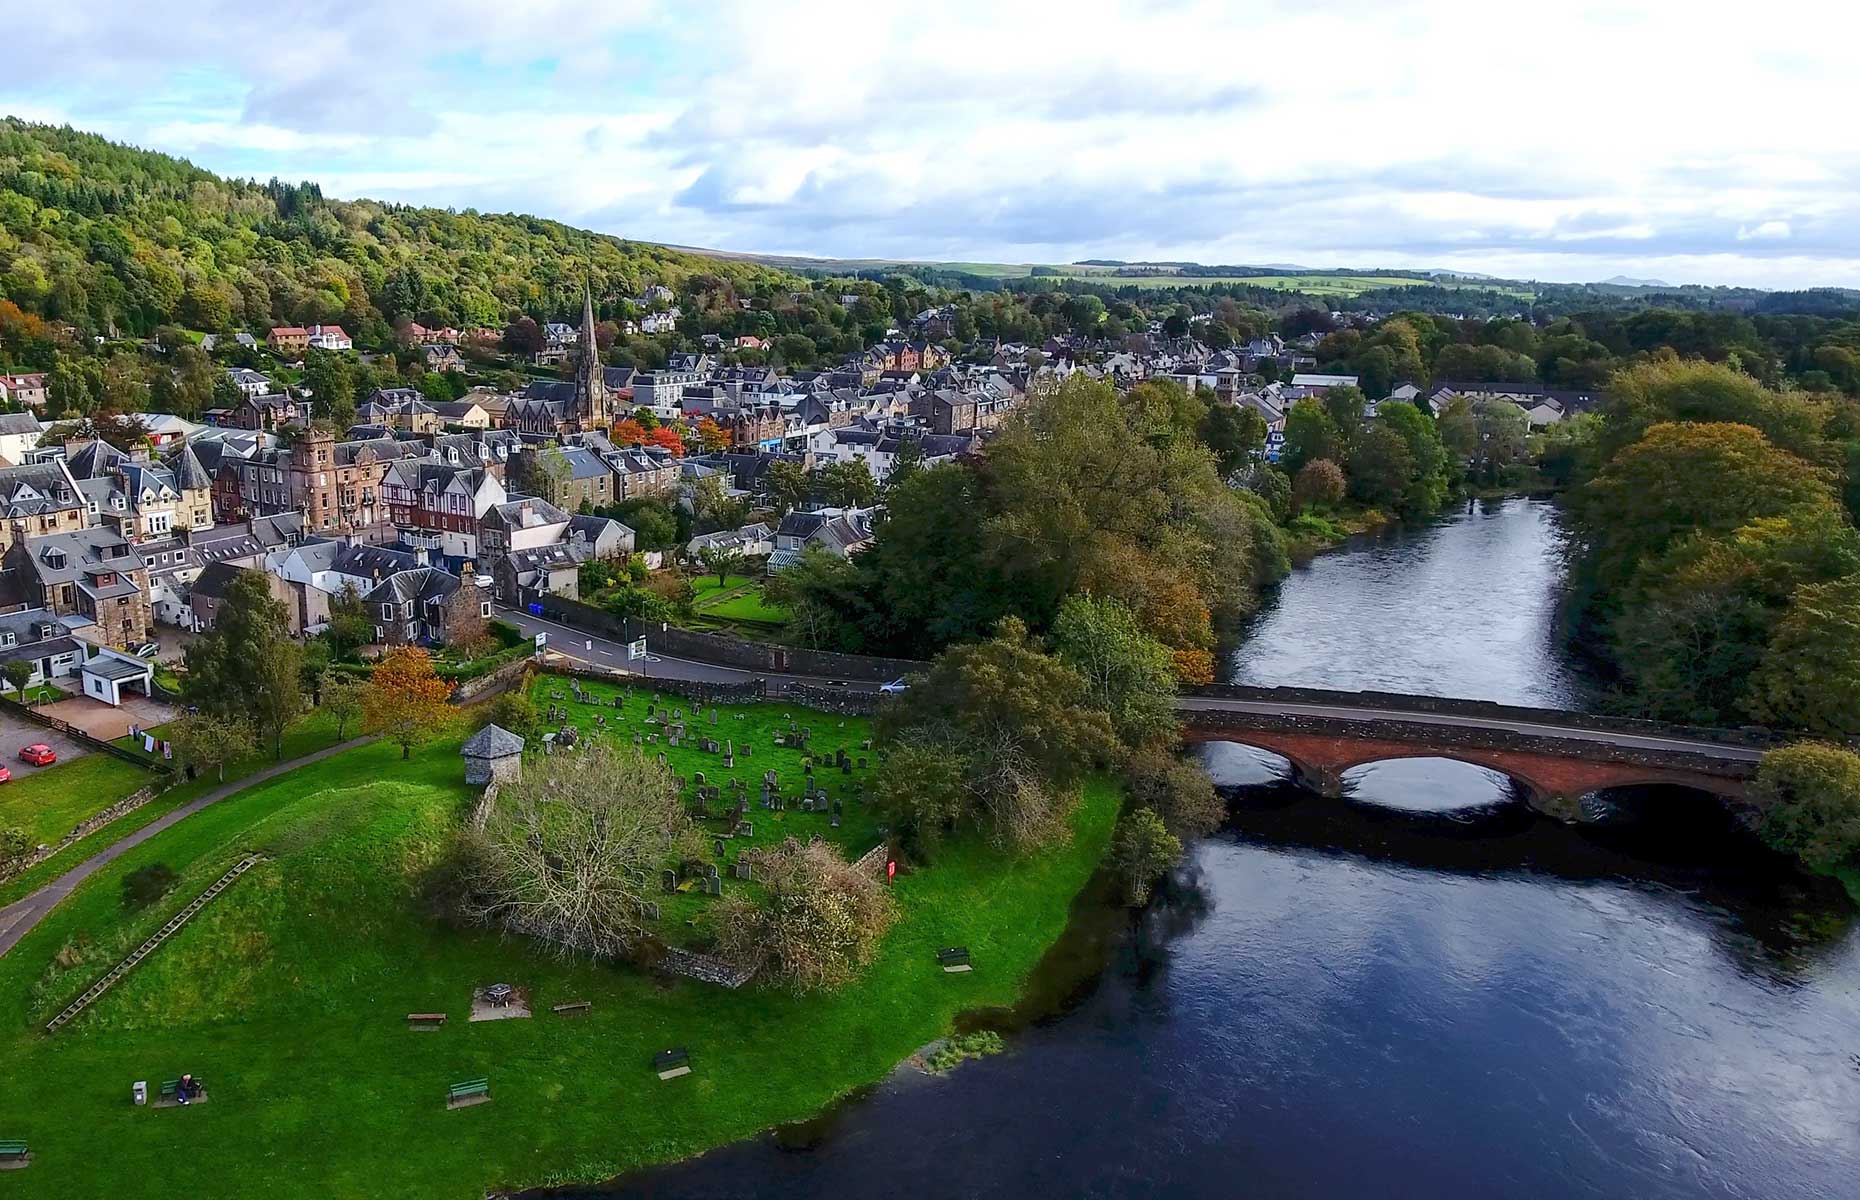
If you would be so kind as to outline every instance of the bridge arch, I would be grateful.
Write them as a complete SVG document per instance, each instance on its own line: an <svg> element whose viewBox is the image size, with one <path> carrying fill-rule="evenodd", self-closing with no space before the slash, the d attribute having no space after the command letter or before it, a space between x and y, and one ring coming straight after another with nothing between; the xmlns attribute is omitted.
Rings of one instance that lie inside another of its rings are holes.
<svg viewBox="0 0 1860 1200"><path fill-rule="evenodd" d="M1696 771L1625 762L1568 757L1552 752L1472 744L1444 737L1424 741L1238 727L1192 726L1184 730L1185 741L1228 741L1278 755L1289 761L1296 784L1335 799L1344 795L1344 772L1369 763L1408 758L1440 758L1492 770L1515 782L1532 808L1562 820L1582 820L1582 796L1608 788L1649 785L1678 785L1709 793L1738 806L1747 797L1742 780Z"/></svg>

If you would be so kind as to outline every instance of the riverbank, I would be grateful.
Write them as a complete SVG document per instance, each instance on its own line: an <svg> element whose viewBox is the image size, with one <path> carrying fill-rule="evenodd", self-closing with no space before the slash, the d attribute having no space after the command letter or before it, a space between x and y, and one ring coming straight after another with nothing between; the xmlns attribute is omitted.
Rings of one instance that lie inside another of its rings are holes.
<svg viewBox="0 0 1860 1200"><path fill-rule="evenodd" d="M0 1099L0 1137L28 1140L35 1163L7 1181L18 1196L106 1195L128 1177L162 1178L166 1188L199 1197L247 1195L258 1186L279 1200L346 1195L449 1198L503 1189L591 1182L698 1152L815 1114L838 1097L882 1078L918 1047L951 1031L960 1013L1015 1003L1101 859L1120 803L1114 784L1096 780L1073 815L1070 842L1032 857L1011 858L973 839L953 844L929 867L896 880L902 915L875 964L852 986L831 995L801 998L753 987L734 992L646 975L630 967L554 960L527 943L440 924L423 898L428 877L470 805L454 736L401 761L396 747L364 746L226 799L135 849L88 881L0 962L0 1005L16 1015L3 1041L10 1085ZM264 859L75 1024L51 1038L37 1032L50 1012L238 858L256 852ZM131 1105L129 1082L172 1078L186 1069L206 1078L211 1104L180 1112ZM534 1019L467 1023L471 989L502 980L527 990ZM123 879L160 864L176 876L166 898L143 909L125 908ZM444 1105L447 1085L471 1077L488 1077L493 1102L453 1113ZM650 1070L653 1053L670 1045L690 1048L693 1075L662 1084ZM953 943L971 948L975 971L945 975L934 952ZM435 1033L410 1032L404 1015L441 1010L453 1018ZM593 1004L585 1017L555 1017L550 1007L571 998Z"/></svg>

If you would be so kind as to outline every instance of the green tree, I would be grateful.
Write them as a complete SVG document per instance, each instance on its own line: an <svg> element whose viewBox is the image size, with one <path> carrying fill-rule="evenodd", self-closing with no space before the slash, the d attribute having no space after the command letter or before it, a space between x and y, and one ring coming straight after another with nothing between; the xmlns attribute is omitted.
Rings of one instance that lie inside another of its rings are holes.
<svg viewBox="0 0 1860 1200"><path fill-rule="evenodd" d="M1097 600L1084 594L1067 597L1053 626L1052 640L1059 659L1085 679L1093 704L1108 715L1121 740L1128 746L1150 745L1173 739L1178 729L1174 708L1177 681L1169 649L1143 631L1135 616L1124 604L1114 600Z"/></svg>
<svg viewBox="0 0 1860 1200"><path fill-rule="evenodd" d="M1852 865L1860 846L1860 753L1831 745L1809 742L1795 744L1766 753L1752 786L1753 797L1763 806L1759 831L1764 840L1777 849L1796 855L1813 870L1828 871Z"/></svg>
<svg viewBox="0 0 1860 1200"><path fill-rule="evenodd" d="M1395 431L1378 424L1362 429L1350 443L1347 472L1349 492L1364 504L1379 508L1399 508L1406 495L1414 470L1414 461L1403 438Z"/></svg>
<svg viewBox="0 0 1860 1200"><path fill-rule="evenodd" d="M1220 827L1226 815L1226 804L1217 792L1211 779L1203 766L1161 746L1152 746L1134 752L1124 766L1124 785L1131 807L1152 809L1162 820L1169 832L1184 842L1207 835Z"/></svg>
<svg viewBox="0 0 1860 1200"><path fill-rule="evenodd" d="M1367 399L1361 390L1353 386L1338 386L1326 389L1322 397L1322 404L1333 424L1343 438L1347 441L1362 423Z"/></svg>
<svg viewBox="0 0 1860 1200"><path fill-rule="evenodd" d="M879 488L865 461L855 459L830 464L819 472L820 493L832 506L869 508L876 502Z"/></svg>
<svg viewBox="0 0 1860 1200"><path fill-rule="evenodd" d="M1325 407L1316 400L1307 398L1294 403L1285 418L1285 440L1281 455L1281 463L1294 477L1305 464L1316 459L1339 459L1342 442L1337 424Z"/></svg>
<svg viewBox="0 0 1860 1200"><path fill-rule="evenodd" d="M367 688L366 680L345 672L327 672L320 683L318 707L337 720L338 726L337 735L338 741L343 740L350 725L360 719L364 711L364 699Z"/></svg>
<svg viewBox="0 0 1860 1200"><path fill-rule="evenodd" d="M528 492L549 503L561 507L567 504L569 487L572 477L572 467L560 448L552 443L539 448L531 447L522 451L522 485Z"/></svg>
<svg viewBox="0 0 1860 1200"><path fill-rule="evenodd" d="M306 352L304 363L304 385L310 392L320 414L340 429L352 424L356 413L354 374L354 362L343 352L312 349Z"/></svg>
<svg viewBox="0 0 1860 1200"><path fill-rule="evenodd" d="M763 478L763 489L771 505L779 516L785 516L809 496L812 489L812 481L800 464L783 458L770 464Z"/></svg>
<svg viewBox="0 0 1860 1200"><path fill-rule="evenodd" d="M1385 402L1379 406L1377 424L1401 437L1409 453L1410 474L1398 505L1402 513L1410 517L1428 515L1437 511L1445 500L1448 484L1446 466L1448 457L1434 421L1414 405L1406 402Z"/></svg>
<svg viewBox="0 0 1860 1200"><path fill-rule="evenodd" d="M272 744L274 756L281 756L283 731L305 708L301 672L303 649L289 634L288 609L271 594L267 575L263 571L240 571L226 588L213 631L190 644L185 652L186 677L183 694L193 704L226 720L250 720Z"/></svg>
<svg viewBox="0 0 1860 1200"><path fill-rule="evenodd" d="M747 559L741 551L730 547L706 546L699 551L699 559L707 572L717 574L719 588L726 585L728 575L742 572Z"/></svg>
<svg viewBox="0 0 1860 1200"><path fill-rule="evenodd" d="M35 664L29 659L14 659L0 665L0 677L4 679L9 688L23 699L25 691L35 671Z"/></svg>
<svg viewBox="0 0 1860 1200"><path fill-rule="evenodd" d="M1167 873L1181 858L1183 851L1182 842L1169 831L1162 819L1149 808L1137 808L1126 813L1120 818L1106 859L1111 871L1120 881L1128 904L1134 907L1147 904L1156 880Z"/></svg>
<svg viewBox="0 0 1860 1200"><path fill-rule="evenodd" d="M172 744L176 759L185 766L199 770L214 769L223 783L225 764L250 752L254 744L254 734L251 726L243 720L224 717L204 710L179 716L163 729L163 738Z"/></svg>
<svg viewBox="0 0 1860 1200"><path fill-rule="evenodd" d="M1824 736L1860 736L1860 573L1801 586L1793 593L1751 683L1750 710L1761 719Z"/></svg>

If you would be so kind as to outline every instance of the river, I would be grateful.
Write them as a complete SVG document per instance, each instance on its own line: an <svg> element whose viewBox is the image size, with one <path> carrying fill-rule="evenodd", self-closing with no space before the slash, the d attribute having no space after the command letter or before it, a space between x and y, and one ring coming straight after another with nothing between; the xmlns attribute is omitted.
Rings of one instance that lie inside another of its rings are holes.
<svg viewBox="0 0 1860 1200"><path fill-rule="evenodd" d="M1278 759L1218 743L1202 753L1232 802L1226 828L1197 844L1150 908L1136 919L1088 896L1010 1027L1008 1052L933 1079L905 1070L805 1129L764 1136L617 1182L618 1194L664 1197L812 1197L883 1193L944 1197L1843 1197L1860 1196L1860 944L1844 894L1767 853L1710 801L1678 790L1610 794L1596 823L1566 828L1525 808L1500 776L1435 759L1375 764L1350 773L1349 798L1330 802L1287 786ZM1581 707L1589 691L1551 633L1561 577L1556 512L1542 501L1482 502L1421 528L1389 531L1314 560L1293 574L1232 653L1236 681L1375 688Z"/></svg>

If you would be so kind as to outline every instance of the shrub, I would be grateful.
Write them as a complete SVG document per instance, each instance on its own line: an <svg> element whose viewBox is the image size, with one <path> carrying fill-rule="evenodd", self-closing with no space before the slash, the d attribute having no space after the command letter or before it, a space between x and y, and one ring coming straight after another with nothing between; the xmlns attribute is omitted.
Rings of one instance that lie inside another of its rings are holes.
<svg viewBox="0 0 1860 1200"><path fill-rule="evenodd" d="M514 688L499 695L489 707L487 724L495 724L526 739L533 737L540 722L540 716L526 688Z"/></svg>
<svg viewBox="0 0 1860 1200"><path fill-rule="evenodd" d="M1005 1046L1000 1034L991 1030L982 1030L949 1039L925 1061L925 1069L932 1074L946 1073L967 1060L983 1058L1004 1052Z"/></svg>
<svg viewBox="0 0 1860 1200"><path fill-rule="evenodd" d="M1159 816L1170 833L1183 841L1203 836L1220 827L1226 816L1226 803L1216 792L1212 780L1198 763L1162 749L1153 749L1134 753L1124 768L1124 783L1132 807L1150 808Z"/></svg>
<svg viewBox="0 0 1860 1200"><path fill-rule="evenodd" d="M1751 791L1766 806L1758 832L1772 847L1795 854L1812 869L1825 871L1850 864L1860 850L1860 754L1828 744L1804 742L1766 753Z"/></svg>
<svg viewBox="0 0 1860 1200"><path fill-rule="evenodd" d="M132 871L121 880L123 907L130 910L145 908L158 900L172 889L177 879L176 873L165 864L155 863Z"/></svg>
<svg viewBox="0 0 1860 1200"><path fill-rule="evenodd" d="M797 992L824 990L846 984L876 956L881 939L896 918L896 905L884 884L841 859L832 846L823 842L803 844L790 837L775 849L756 855L756 866L764 873L765 893L759 898L733 894L717 912L718 949L726 958L752 969L769 981Z"/></svg>

